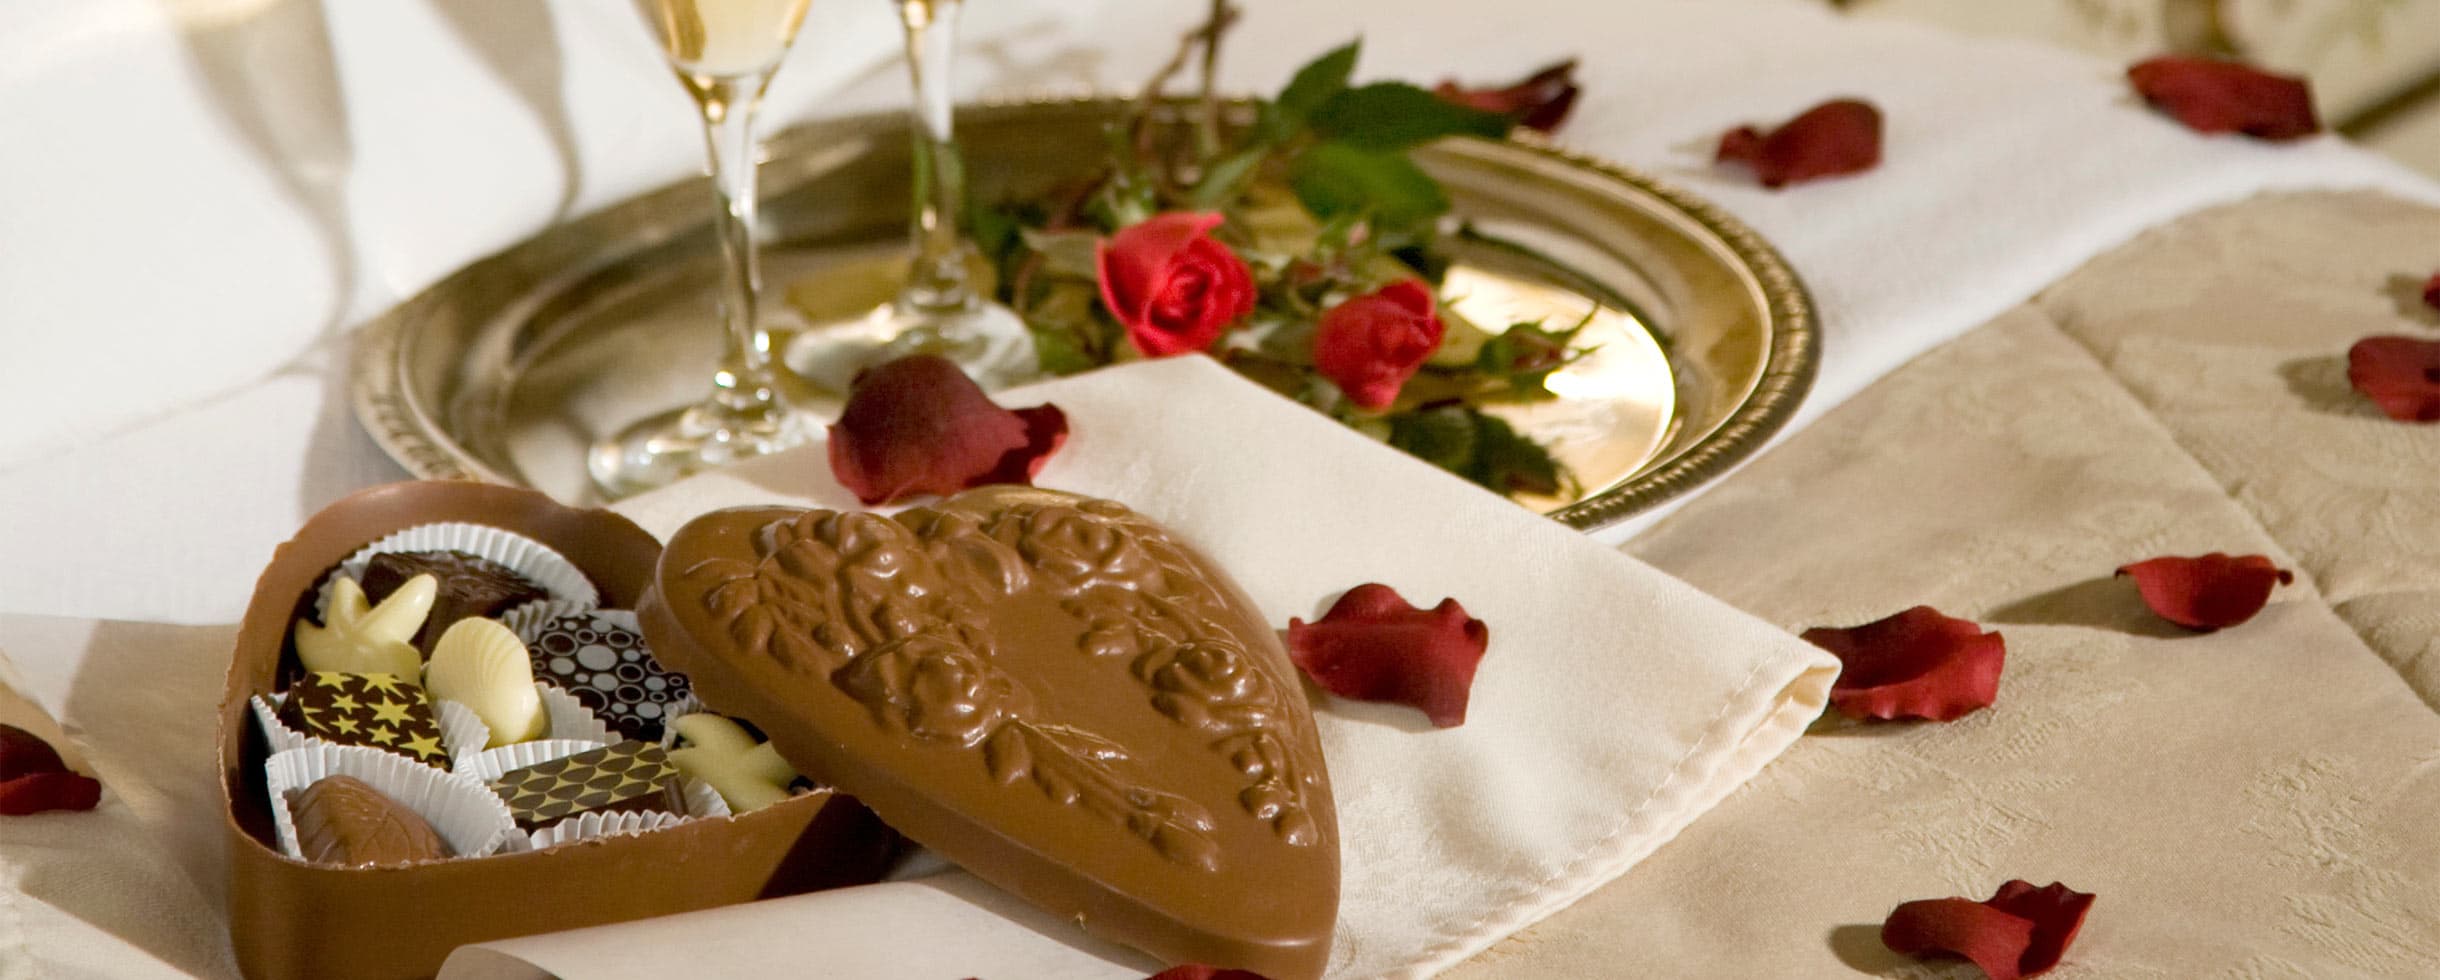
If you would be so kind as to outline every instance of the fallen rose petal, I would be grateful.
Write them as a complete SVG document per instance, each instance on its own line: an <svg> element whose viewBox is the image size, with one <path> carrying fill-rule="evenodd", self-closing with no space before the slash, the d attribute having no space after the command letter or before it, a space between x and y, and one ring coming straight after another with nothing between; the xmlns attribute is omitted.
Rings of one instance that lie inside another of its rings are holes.
<svg viewBox="0 0 2440 980"><path fill-rule="evenodd" d="M1189 964L1172 967L1147 977L1146 980L1268 980L1262 975L1248 970L1219 968L1198 964Z"/></svg>
<svg viewBox="0 0 2440 980"><path fill-rule="evenodd" d="M2163 56L2133 65L2126 73L2138 94L2148 103L2197 133L2234 132L2273 142L2299 139L2321 131L2307 82L2300 78L2274 74L2234 62L2187 56Z"/></svg>
<svg viewBox="0 0 2440 980"><path fill-rule="evenodd" d="M946 494L990 482L1026 483L1063 441L1066 431L1064 415L1051 405L1013 412L994 404L954 363L936 356L916 354L869 369L857 379L839 420L829 427L828 455L834 477L868 506L922 494Z"/></svg>
<svg viewBox="0 0 2440 980"><path fill-rule="evenodd" d="M1519 126L1548 134L1555 132L1564 122L1581 91L1572 76L1577 64L1574 58L1541 69L1519 82L1500 88L1463 88L1453 79L1440 81L1432 91L1442 100L1466 107L1511 116Z"/></svg>
<svg viewBox="0 0 2440 980"><path fill-rule="evenodd" d="M49 743L33 733L14 726L0 725L0 781L12 780L27 774L67 772L67 768L61 757Z"/></svg>
<svg viewBox="0 0 2440 980"><path fill-rule="evenodd" d="M1793 183L1869 170L1881 160L1883 120L1878 108L1862 100L1840 99L1817 105L1768 133L1745 125L1722 135L1714 162L1741 162L1750 167L1763 187L1775 189Z"/></svg>
<svg viewBox="0 0 2440 980"><path fill-rule="evenodd" d="M2078 932L2096 895L2079 892L2057 882L2038 888L2023 880L2009 880L1985 904L2033 922L2033 932L2029 944L2017 961L2022 976L2035 976L2050 970L2059 963Z"/></svg>
<svg viewBox="0 0 2440 980"><path fill-rule="evenodd" d="M2348 378L2353 388L2375 403L2391 420L2424 423L2440 421L2440 342L2404 336L2376 336L2357 341L2348 352Z"/></svg>
<svg viewBox="0 0 2440 980"><path fill-rule="evenodd" d="M2440 312L2440 272L2436 272L2426 283L2422 292L2422 299L2425 305Z"/></svg>
<svg viewBox="0 0 2440 980"><path fill-rule="evenodd" d="M1398 703L1419 709L1438 727L1456 727L1464 722L1472 681L1488 644L1487 626L1469 616L1454 597L1429 610L1414 608L1389 586L1375 583L1351 588L1315 623L1291 618L1287 639L1292 661L1320 686L1336 695L1356 700Z"/></svg>
<svg viewBox="0 0 2440 980"><path fill-rule="evenodd" d="M2001 886L1991 899L1981 902L1959 897L1913 901L1896 906L1883 923L1882 940L1892 951L1905 955L1947 954L1967 958L1994 980L2011 980L2043 974L2056 966L2075 937L2095 896L2056 883L2038 888L2021 880L2011 880Z"/></svg>
<svg viewBox="0 0 2440 980"><path fill-rule="evenodd" d="M2016 980L2023 975L2018 964L2032 942L2035 924L2029 920L1963 897L1909 901L1891 910L1880 933L1883 943L1894 952L1913 957L1942 954L1964 957L1979 966L1993 980Z"/></svg>
<svg viewBox="0 0 2440 980"><path fill-rule="evenodd" d="M91 778L72 772L35 772L0 782L0 816L19 816L49 811L88 811L98 805L101 785Z"/></svg>
<svg viewBox="0 0 2440 980"><path fill-rule="evenodd" d="M1831 692L1832 705L1849 719L1890 719L1911 718L1946 722L1994 703L2006 653L2002 636L1965 620L1949 617L1928 606L1918 606L1881 620L1850 628L1817 628L1806 630L1801 638L1836 655L1844 667Z"/></svg>
<svg viewBox="0 0 2440 980"><path fill-rule="evenodd" d="M2200 633L2244 623L2258 613L2266 604L2274 587L2294 581L2292 572L2279 568L2262 555L2232 556L2217 552L2195 557L2159 557L2119 568L2116 574L2133 578L2145 604L2164 619Z"/></svg>

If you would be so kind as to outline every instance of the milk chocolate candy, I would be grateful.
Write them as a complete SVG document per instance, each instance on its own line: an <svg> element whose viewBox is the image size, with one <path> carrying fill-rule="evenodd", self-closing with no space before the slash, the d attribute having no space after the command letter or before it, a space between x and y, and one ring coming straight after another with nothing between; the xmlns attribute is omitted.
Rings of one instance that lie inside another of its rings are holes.
<svg viewBox="0 0 2440 980"><path fill-rule="evenodd" d="M377 602L420 573L433 575L438 581L437 597L414 643L428 656L445 630L460 620L476 617L494 617L522 603L548 598L546 590L503 565L458 550L376 554L369 561L362 582L365 593Z"/></svg>
<svg viewBox="0 0 2440 980"><path fill-rule="evenodd" d="M588 812L655 810L683 812L679 797L678 772L659 745L631 740L507 772L490 787L507 802L520 827L530 830Z"/></svg>
<svg viewBox="0 0 2440 980"><path fill-rule="evenodd" d="M398 753L416 761L447 770L450 765L436 717L423 688L411 679L385 674L370 675L317 671L308 673L291 686L275 715L282 723L301 734L339 744L367 746Z"/></svg>
<svg viewBox="0 0 2440 980"><path fill-rule="evenodd" d="M534 676L570 693L576 700L624 737L657 742L664 732L666 710L688 695L687 678L666 669L653 658L631 612L614 610L567 611L523 629Z"/></svg>
<svg viewBox="0 0 2440 980"><path fill-rule="evenodd" d="M291 794L290 805L303 855L310 862L355 866L404 864L450 857L450 849L423 817L357 778L333 774Z"/></svg>
<svg viewBox="0 0 2440 980"><path fill-rule="evenodd" d="M638 614L662 661L687 674L705 705L755 723L796 769L858 798L909 837L1054 914L1162 960L1249 969L1280 980L1319 977L1326 962L1339 896L1339 841L1329 781L1300 681L1267 621L1224 573L1158 526L1115 503L1026 488L989 486L894 516L773 508L740 508L700 516L671 537Z"/></svg>

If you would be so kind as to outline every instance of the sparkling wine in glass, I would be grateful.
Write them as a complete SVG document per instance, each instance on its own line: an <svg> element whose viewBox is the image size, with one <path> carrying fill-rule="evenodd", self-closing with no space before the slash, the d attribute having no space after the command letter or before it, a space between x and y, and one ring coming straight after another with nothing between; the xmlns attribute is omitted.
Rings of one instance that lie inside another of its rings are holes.
<svg viewBox="0 0 2440 980"><path fill-rule="evenodd" d="M643 419L593 446L587 464L598 489L613 499L663 485L687 475L804 442L805 429L776 389L771 341L758 319L759 262L755 235L757 204L755 110L796 35L811 0L637 0L676 75L696 103L703 121L715 202L713 226L725 264L720 310L726 342L707 399Z"/></svg>
<svg viewBox="0 0 2440 980"><path fill-rule="evenodd" d="M912 353L938 354L957 363L984 388L997 389L1032 379L1040 373L1031 335L1017 313L986 296L976 279L977 253L965 235L966 175L953 129L954 95L951 73L963 0L892 0L900 15L914 95L911 117L913 170L912 242L915 254L896 300L854 321L818 325L799 335L786 352L787 367L824 388L843 392L857 371L874 363Z"/></svg>

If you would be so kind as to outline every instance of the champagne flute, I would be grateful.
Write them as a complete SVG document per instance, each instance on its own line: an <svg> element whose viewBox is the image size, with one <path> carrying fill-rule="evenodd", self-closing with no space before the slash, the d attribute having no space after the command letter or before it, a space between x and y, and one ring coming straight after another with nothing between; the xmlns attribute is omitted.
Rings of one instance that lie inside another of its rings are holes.
<svg viewBox="0 0 2440 980"><path fill-rule="evenodd" d="M915 352L947 356L986 389L1004 388L1039 376L1038 360L1031 336L1017 313L985 296L974 281L979 256L965 235L966 185L963 159L955 140L952 66L963 0L892 0L900 16L914 96L910 119L914 165L911 234L915 256L896 299L859 320L810 328L789 344L785 359L789 368L824 388L844 392L858 370L875 363Z"/></svg>
<svg viewBox="0 0 2440 980"><path fill-rule="evenodd" d="M675 72L702 114L715 207L713 226L725 262L720 311L725 329L725 347L706 400L642 419L592 447L587 464L598 489L612 499L664 485L692 473L796 445L806 440L805 428L777 391L770 338L758 319L757 300L761 282L756 240L757 201L755 112L770 81L797 35L810 0L637 0Z"/></svg>

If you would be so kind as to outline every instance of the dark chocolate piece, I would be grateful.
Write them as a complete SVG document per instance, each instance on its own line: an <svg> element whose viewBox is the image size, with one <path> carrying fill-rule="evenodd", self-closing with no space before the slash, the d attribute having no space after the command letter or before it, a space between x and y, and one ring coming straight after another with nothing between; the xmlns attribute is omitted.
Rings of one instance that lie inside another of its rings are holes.
<svg viewBox="0 0 2440 980"><path fill-rule="evenodd" d="M501 564L457 550L376 554L369 560L361 584L368 598L377 603L417 574L433 574L438 581L438 595L414 643L428 657L445 629L462 619L497 616L518 605L549 597L544 588Z"/></svg>
<svg viewBox="0 0 2440 980"><path fill-rule="evenodd" d="M671 537L638 613L663 662L686 673L704 703L757 722L796 769L856 796L906 835L1056 915L1169 962L1224 963L1284 980L1318 977L1326 963L1339 895L1339 845L1330 785L1301 682L1268 622L1225 574L1161 528L1115 503L1022 487L988 487L892 516L773 508L734 509L700 516Z"/></svg>
<svg viewBox="0 0 2440 980"><path fill-rule="evenodd" d="M507 803L519 826L531 830L586 812L617 812L655 810L681 812L677 771L659 745L634 739L508 772L489 786Z"/></svg>
<svg viewBox="0 0 2440 980"><path fill-rule="evenodd" d="M289 795L291 812L303 858L311 862L354 866L405 864L451 856L452 851L423 817L355 777L333 774Z"/></svg>
<svg viewBox="0 0 2440 980"><path fill-rule="evenodd" d="M401 754L416 761L443 769L451 767L435 714L424 689L412 680L384 674L353 674L321 671L307 673L292 686L275 714L280 721L301 734L340 744L367 746Z"/></svg>
<svg viewBox="0 0 2440 980"><path fill-rule="evenodd" d="M591 610L562 614L528 627L522 633L536 678L563 689L621 735L650 742L662 739L666 709L686 696L690 688L684 675L666 670L651 654L630 611Z"/></svg>

